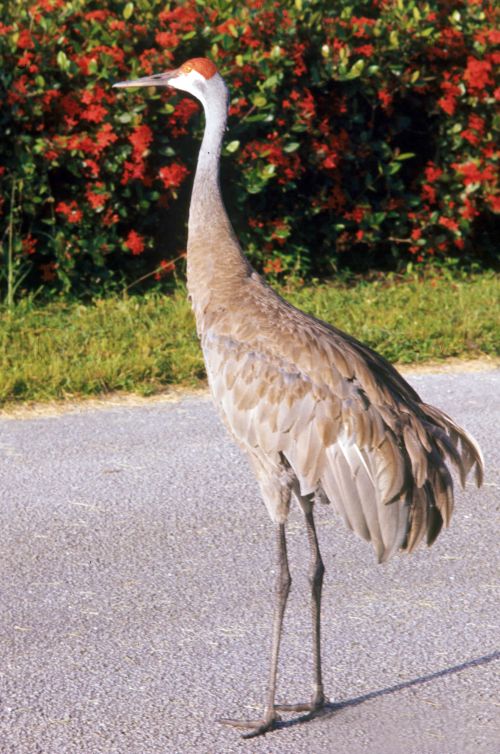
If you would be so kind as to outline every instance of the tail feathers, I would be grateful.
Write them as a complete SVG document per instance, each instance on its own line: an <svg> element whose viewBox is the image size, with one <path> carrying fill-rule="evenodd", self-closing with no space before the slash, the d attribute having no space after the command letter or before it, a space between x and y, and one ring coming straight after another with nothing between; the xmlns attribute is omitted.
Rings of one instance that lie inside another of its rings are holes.
<svg viewBox="0 0 500 754"><path fill-rule="evenodd" d="M422 408L425 415L429 418L432 425L426 427L435 440L440 450L454 465L458 471L462 486L465 486L466 477L474 467L475 480L478 487L483 483L484 473L484 460L479 446L473 437L450 418L447 414L432 406L423 403ZM439 432L439 428L445 432Z"/></svg>
<svg viewBox="0 0 500 754"><path fill-rule="evenodd" d="M414 485L410 509L407 536L401 548L411 553L417 546L425 536L428 547L432 545L441 531L443 525L448 526L453 509L453 484L451 476L446 466L442 464L438 468L434 467L429 477L421 488Z"/></svg>
<svg viewBox="0 0 500 754"><path fill-rule="evenodd" d="M415 425L420 438L423 428L427 437L427 449L426 478L424 484L418 484L423 474L422 469L419 475L412 458L417 453L411 448L415 436L405 434L405 446L412 462L414 480L407 537L402 547L411 552L425 536L428 546L434 542L443 526L449 525L454 505L453 482L447 463L451 463L458 473L463 488L469 473L474 469L476 482L479 487L483 483L484 463L481 451L475 440L448 416L433 406L423 405L422 409L426 419Z"/></svg>
<svg viewBox="0 0 500 754"><path fill-rule="evenodd" d="M456 468L463 487L469 473L474 469L478 486L482 481L484 465L480 449L474 439L451 419L436 408L419 403L412 412L400 412L392 420L392 427L385 423L385 434L380 442L363 445L348 428L338 433L335 442L329 445L320 456L311 479L306 465L290 450L286 456L287 462L297 477L299 498L311 494L311 487L321 499L331 501L335 509L354 532L372 544L379 562L387 560L399 549L413 551L424 538L429 546L435 541L443 526L449 526L454 506L453 482L450 469Z"/></svg>

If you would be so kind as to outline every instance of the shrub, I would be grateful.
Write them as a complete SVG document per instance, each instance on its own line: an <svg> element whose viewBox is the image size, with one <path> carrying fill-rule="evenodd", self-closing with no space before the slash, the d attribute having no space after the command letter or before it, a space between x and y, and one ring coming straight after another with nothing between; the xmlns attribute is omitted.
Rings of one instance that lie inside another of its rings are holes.
<svg viewBox="0 0 500 754"><path fill-rule="evenodd" d="M156 270L155 277L170 275L184 254L189 193L203 123L197 103L172 91L112 90L111 82L167 69L192 56L209 55L217 64L232 90L229 126L222 167L228 207L243 245L257 265L269 275L327 273L341 265L363 269L450 256L494 261L494 220L500 204L495 188L497 155L493 134L496 97L494 73L500 39L493 3L472 0L451 3L392 0L340 0L336 3L300 0L287 4L266 0L164 3L157 0L96 3L79 0L33 0L31 4L10 3L0 24L1 98L0 183L6 232L1 236L12 286L26 275L23 286L79 292L132 282Z"/></svg>

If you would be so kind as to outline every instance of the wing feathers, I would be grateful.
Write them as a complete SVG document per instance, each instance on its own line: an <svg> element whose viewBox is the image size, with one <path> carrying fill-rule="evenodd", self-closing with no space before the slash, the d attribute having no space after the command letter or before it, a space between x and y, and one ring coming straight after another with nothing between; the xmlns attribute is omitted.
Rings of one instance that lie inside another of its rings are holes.
<svg viewBox="0 0 500 754"><path fill-rule="evenodd" d="M469 472L474 469L478 485L482 482L483 464L481 452L474 439L444 413L420 401L416 393L391 366L353 339L311 319L310 330L297 331L297 321L291 324L289 350L278 350L269 327L256 331L254 324L243 323L239 333L254 338L252 346L231 336L204 333L203 347L211 389L225 422L240 445L257 459L261 475L274 474L279 484L261 484L264 493L287 485L301 497L327 498L349 527L362 537L371 541L379 560L386 560L400 547L412 551L424 537L432 544L443 524L448 525L453 509L453 485L447 463L457 468L463 486ZM273 502L266 499L268 510L273 511Z"/></svg>

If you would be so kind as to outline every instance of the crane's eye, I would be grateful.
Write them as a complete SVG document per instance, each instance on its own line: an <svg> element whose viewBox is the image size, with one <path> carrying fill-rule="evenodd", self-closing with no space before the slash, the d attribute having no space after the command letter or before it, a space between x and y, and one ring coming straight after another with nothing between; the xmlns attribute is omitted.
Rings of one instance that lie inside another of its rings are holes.
<svg viewBox="0 0 500 754"><path fill-rule="evenodd" d="M189 73L193 70L193 66L189 64L184 64L181 69L183 73Z"/></svg>

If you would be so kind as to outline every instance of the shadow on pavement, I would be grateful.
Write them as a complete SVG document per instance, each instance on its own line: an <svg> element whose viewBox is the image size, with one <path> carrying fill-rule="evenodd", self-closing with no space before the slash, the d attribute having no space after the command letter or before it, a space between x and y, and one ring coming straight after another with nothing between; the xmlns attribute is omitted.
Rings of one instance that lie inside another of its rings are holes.
<svg viewBox="0 0 500 754"><path fill-rule="evenodd" d="M395 693L402 690L425 684L442 677L453 675L467 669L488 664L493 661L500 659L500 649L491 653L436 672L394 685L390 687L373 691L357 697L336 703L331 702L325 705L322 709L315 713L309 713L288 721L282 721L277 724L276 728L286 728L307 722L314 719L322 719L330 717L342 709L359 705L369 700Z"/></svg>

